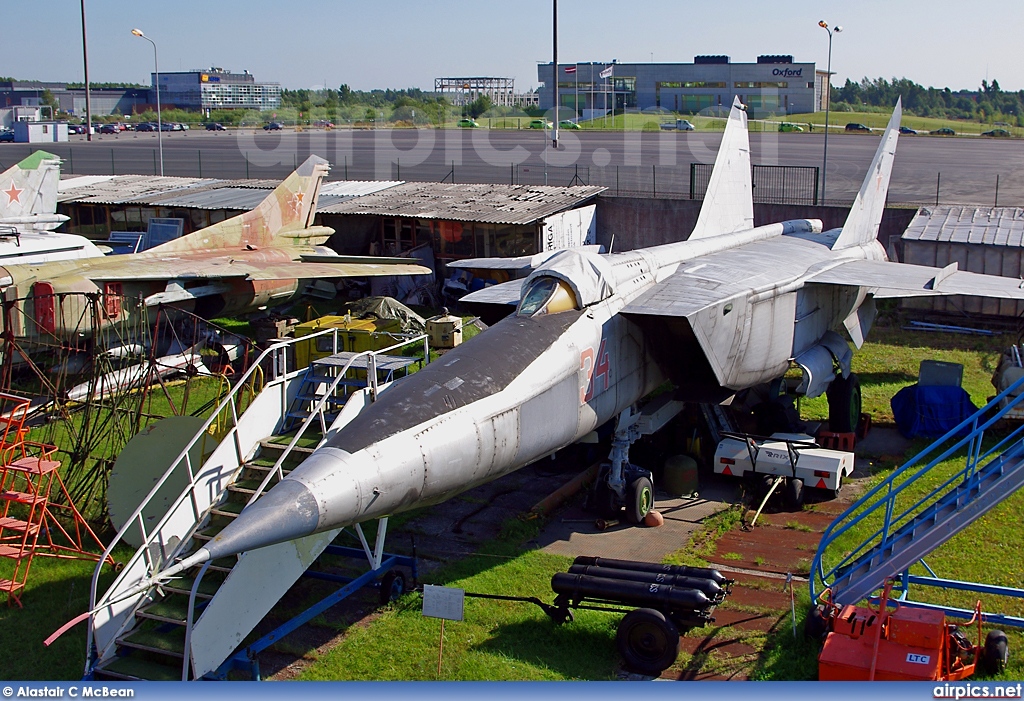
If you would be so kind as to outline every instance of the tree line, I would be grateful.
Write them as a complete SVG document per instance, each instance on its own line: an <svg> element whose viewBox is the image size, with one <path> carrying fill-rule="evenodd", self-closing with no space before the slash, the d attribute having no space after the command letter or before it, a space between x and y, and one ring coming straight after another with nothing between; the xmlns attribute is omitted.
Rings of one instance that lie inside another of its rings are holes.
<svg viewBox="0 0 1024 701"><path fill-rule="evenodd" d="M883 78L869 79L864 77L859 83L848 79L843 87L833 87L831 93L832 109L838 111L872 111L866 108L891 109L898 97L902 97L902 104L905 112L919 116L972 120L987 122L1002 121L1024 127L1024 90L1014 92L1001 90L997 80L982 81L980 90L952 90L948 88L924 87L906 78L893 78L890 82Z"/></svg>

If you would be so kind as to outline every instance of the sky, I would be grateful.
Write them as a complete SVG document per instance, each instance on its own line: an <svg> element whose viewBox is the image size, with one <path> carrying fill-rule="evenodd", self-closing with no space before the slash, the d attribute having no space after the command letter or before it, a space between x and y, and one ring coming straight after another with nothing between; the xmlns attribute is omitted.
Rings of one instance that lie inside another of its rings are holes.
<svg viewBox="0 0 1024 701"><path fill-rule="evenodd" d="M153 64L152 45L129 32L137 26L157 43L162 72L218 66L234 72L251 71L258 81L278 82L287 89L348 85L354 89L419 87L431 91L436 77L495 76L515 78L517 92L537 86L537 63L551 61L551 0L360 0L177 0L154 3L129 0L85 0L91 82L149 82ZM814 62L824 70L828 55L828 34L816 24L820 19L843 28L832 43L833 84L840 85L847 79L906 77L925 86L976 89L983 79L996 79L1004 90L1024 90L1024 62L1020 57L1020 32L1024 24L1024 1L990 0L977 5L941 0L924 3L905 0L820 0L814 3L743 0L633 0L561 0L559 7L559 62L690 62L698 54L727 54L736 62L754 62L759 54L793 54L795 62ZM83 81L80 0L22 0L5 3L0 32L0 75L50 81Z"/></svg>

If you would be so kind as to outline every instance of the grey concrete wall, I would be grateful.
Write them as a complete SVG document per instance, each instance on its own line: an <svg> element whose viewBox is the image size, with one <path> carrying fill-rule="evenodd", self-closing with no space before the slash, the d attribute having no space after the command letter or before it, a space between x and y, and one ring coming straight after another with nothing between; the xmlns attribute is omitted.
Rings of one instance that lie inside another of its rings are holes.
<svg viewBox="0 0 1024 701"><path fill-rule="evenodd" d="M662 244L686 239L696 223L702 202L698 200L615 197L602 195L597 201L597 241L607 248L614 238L614 250L620 251ZM809 218L821 219L825 230L842 226L849 212L849 207L796 205L754 204L755 226L792 219ZM878 237L887 247L890 240L897 242L915 214L916 209L888 208L884 212Z"/></svg>

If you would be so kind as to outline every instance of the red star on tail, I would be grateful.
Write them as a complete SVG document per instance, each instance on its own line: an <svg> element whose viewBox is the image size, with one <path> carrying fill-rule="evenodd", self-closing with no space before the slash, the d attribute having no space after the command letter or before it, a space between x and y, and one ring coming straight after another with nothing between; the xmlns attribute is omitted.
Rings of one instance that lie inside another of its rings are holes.
<svg viewBox="0 0 1024 701"><path fill-rule="evenodd" d="M20 202L20 195L24 190L16 187L12 181L9 189L3 191L8 197L8 204L15 202Z"/></svg>

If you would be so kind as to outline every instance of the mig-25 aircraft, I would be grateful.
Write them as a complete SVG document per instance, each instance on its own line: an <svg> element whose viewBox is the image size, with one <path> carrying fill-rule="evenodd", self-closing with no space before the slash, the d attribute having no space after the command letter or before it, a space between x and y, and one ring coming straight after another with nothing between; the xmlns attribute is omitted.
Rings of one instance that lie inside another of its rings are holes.
<svg viewBox="0 0 1024 701"><path fill-rule="evenodd" d="M286 302L303 293L311 280L357 276L430 274L430 270L402 259L340 256L322 245L334 230L313 224L319 187L328 170L328 162L313 154L252 210L140 253L87 259L0 267L0 287L17 289L16 297L24 299L25 328L16 330L17 335L30 337L48 334L73 342L89 339L97 325L127 324L132 314L146 314L160 304L183 308L205 318L237 315ZM88 308L88 294L105 293L105 303L97 321ZM121 304L123 299L143 299L144 306Z"/></svg>
<svg viewBox="0 0 1024 701"><path fill-rule="evenodd" d="M899 296L964 294L1024 299L1019 280L889 262L877 238L894 158L901 112L898 103L843 228L822 232L820 221L803 219L754 227L746 112L735 101L696 226L686 241L612 254L565 249L545 259L526 277L471 294L469 302L517 305L514 313L418 372L385 388L374 402L345 413L312 454L191 555L172 566L158 566L125 595L140 592L203 562L273 546L273 561L304 561L317 534L439 502L549 455L613 421L615 432L609 466L599 479L606 500L636 522L654 505L651 473L628 462L628 448L635 436L636 404L669 380L682 399L717 402L740 390L782 377L794 363L804 370L800 393L814 397L831 386L841 401L832 402L834 422L850 421L860 412L856 377L850 372L851 348L838 331L845 327L855 346L860 346L874 319L874 299Z"/></svg>

